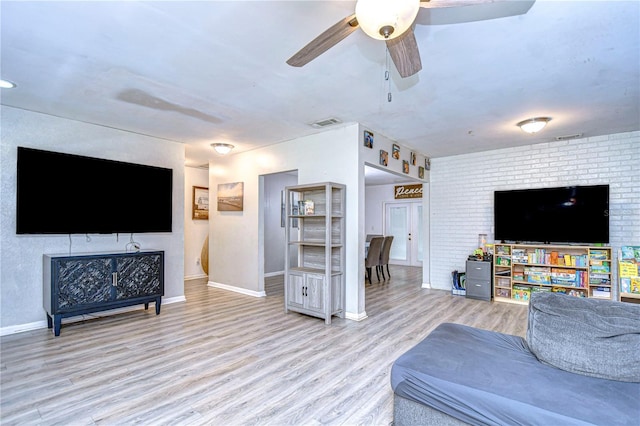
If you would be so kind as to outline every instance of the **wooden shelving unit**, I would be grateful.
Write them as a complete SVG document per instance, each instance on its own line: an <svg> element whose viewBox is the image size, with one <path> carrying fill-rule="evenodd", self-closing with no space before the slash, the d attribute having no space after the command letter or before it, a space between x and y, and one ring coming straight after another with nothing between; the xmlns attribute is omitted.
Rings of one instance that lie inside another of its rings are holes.
<svg viewBox="0 0 640 426"><path fill-rule="evenodd" d="M611 249L607 247L597 247L557 245L503 244L497 243L494 246L494 300L513 303L528 304L531 293L544 291L559 292L578 297L588 297L612 300L612 262Z"/></svg>
<svg viewBox="0 0 640 426"><path fill-rule="evenodd" d="M285 266L285 312L293 311L325 319L326 324L330 324L333 314L343 318L345 310L345 231L346 187L341 184L329 182L316 184L292 186L285 189L286 203L285 207L286 215L285 233L286 239Z"/></svg>

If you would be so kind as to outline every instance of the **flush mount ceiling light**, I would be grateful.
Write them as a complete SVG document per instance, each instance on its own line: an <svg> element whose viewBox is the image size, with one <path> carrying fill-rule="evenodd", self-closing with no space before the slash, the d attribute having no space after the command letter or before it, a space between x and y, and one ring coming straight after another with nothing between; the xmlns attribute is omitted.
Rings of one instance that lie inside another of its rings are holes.
<svg viewBox="0 0 640 426"><path fill-rule="evenodd" d="M417 15L420 8L420 0L358 0L356 4L355 11L357 22L365 33L374 39L383 40L389 40L398 37L411 27Z"/></svg>
<svg viewBox="0 0 640 426"><path fill-rule="evenodd" d="M552 118L546 117L536 117L519 122L517 125L519 127L525 132L531 134L537 133L543 129Z"/></svg>
<svg viewBox="0 0 640 426"><path fill-rule="evenodd" d="M221 155L225 155L229 153L234 147L234 145L223 143L213 143L211 145L216 152Z"/></svg>
<svg viewBox="0 0 640 426"><path fill-rule="evenodd" d="M7 89L16 87L16 84L10 81L2 79L0 79L0 88L7 88Z"/></svg>

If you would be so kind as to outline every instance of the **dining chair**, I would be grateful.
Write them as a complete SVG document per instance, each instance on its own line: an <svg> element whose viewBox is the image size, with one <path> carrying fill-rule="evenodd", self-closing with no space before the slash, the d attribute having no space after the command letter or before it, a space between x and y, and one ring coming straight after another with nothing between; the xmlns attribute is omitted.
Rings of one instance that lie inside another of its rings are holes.
<svg viewBox="0 0 640 426"><path fill-rule="evenodd" d="M365 266L366 270L367 278L370 284L372 284L371 277L372 267L376 267L376 272L378 280L380 282L379 276L378 267L382 245L385 237L377 236L371 238L369 245L368 251L365 260Z"/></svg>
<svg viewBox="0 0 640 426"><path fill-rule="evenodd" d="M386 264L387 274L389 279L390 277L389 266L389 262L390 250L393 240L394 236L386 236L383 241L380 254L379 262L377 266L377 271L378 269L382 272L383 280L387 279L384 273L384 267Z"/></svg>

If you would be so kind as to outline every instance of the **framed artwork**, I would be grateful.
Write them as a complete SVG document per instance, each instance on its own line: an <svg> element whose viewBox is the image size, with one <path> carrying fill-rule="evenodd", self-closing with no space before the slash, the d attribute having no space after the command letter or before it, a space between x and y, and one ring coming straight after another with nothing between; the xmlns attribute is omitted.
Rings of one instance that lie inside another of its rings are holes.
<svg viewBox="0 0 640 426"><path fill-rule="evenodd" d="M430 170L430 160L429 158L425 158L425 168L426 170Z"/></svg>
<svg viewBox="0 0 640 426"><path fill-rule="evenodd" d="M218 211L243 211L243 190L244 186L243 182L233 182L235 183L220 184L218 185L217 206Z"/></svg>
<svg viewBox="0 0 640 426"><path fill-rule="evenodd" d="M416 154L415 152L411 152L410 155L410 159L411 165L415 166L416 164Z"/></svg>
<svg viewBox="0 0 640 426"><path fill-rule="evenodd" d="M209 216L209 190L205 187L193 186L192 193L192 220L208 220Z"/></svg>
<svg viewBox="0 0 640 426"><path fill-rule="evenodd" d="M379 164L385 166L385 167L388 166L388 152L384 150L380 150L380 153Z"/></svg>
<svg viewBox="0 0 640 426"><path fill-rule="evenodd" d="M373 147L374 136L372 132L365 130L364 133L364 146L371 148Z"/></svg>
<svg viewBox="0 0 640 426"><path fill-rule="evenodd" d="M421 166L418 166L418 176L420 179L424 179L424 174L425 168Z"/></svg>
<svg viewBox="0 0 640 426"><path fill-rule="evenodd" d="M392 157L395 159L400 159L400 149L399 145L395 144L393 144L392 149Z"/></svg>
<svg viewBox="0 0 640 426"><path fill-rule="evenodd" d="M409 162L407 160L403 160L403 173L408 174L409 174Z"/></svg>

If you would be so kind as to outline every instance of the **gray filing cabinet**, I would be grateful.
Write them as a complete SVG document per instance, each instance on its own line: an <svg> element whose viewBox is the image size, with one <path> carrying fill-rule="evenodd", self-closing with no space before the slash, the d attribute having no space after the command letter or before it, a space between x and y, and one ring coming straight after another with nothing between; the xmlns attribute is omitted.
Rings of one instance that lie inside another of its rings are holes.
<svg viewBox="0 0 640 426"><path fill-rule="evenodd" d="M491 301L492 293L492 263L487 261L481 261L467 260L466 265L466 297L469 298Z"/></svg>

